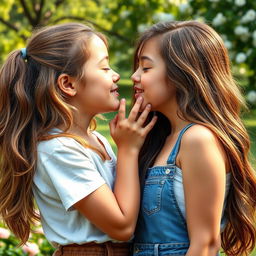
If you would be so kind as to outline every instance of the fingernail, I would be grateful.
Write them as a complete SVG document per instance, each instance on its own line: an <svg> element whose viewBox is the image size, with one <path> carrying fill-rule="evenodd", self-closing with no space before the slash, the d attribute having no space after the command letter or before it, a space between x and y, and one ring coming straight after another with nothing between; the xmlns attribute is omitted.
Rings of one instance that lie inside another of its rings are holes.
<svg viewBox="0 0 256 256"><path fill-rule="evenodd" d="M142 97L140 95L138 98L138 101L142 101Z"/></svg>
<svg viewBox="0 0 256 256"><path fill-rule="evenodd" d="M147 104L147 108L151 108L151 104Z"/></svg>

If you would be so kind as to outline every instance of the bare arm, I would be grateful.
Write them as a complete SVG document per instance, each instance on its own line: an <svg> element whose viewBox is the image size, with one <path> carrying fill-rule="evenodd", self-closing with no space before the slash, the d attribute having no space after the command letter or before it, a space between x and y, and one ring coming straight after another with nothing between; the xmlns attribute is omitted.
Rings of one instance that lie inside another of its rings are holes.
<svg viewBox="0 0 256 256"><path fill-rule="evenodd" d="M187 131L183 138L180 154L180 162L183 173L183 177L185 198L186 216L190 242L190 246L186 256L216 256L217 253L220 247L220 226L225 190L225 180L226 176L225 159L225 154L219 142L210 130L202 126L196 125Z"/></svg>
<svg viewBox="0 0 256 256"><path fill-rule="evenodd" d="M143 125L151 107L147 107L137 120L137 116L141 103L142 102L138 100L134 106L128 118L125 117L125 102L121 101L119 112L117 117L110 123L111 134L116 143L118 148L117 163L117 171L114 192L109 189L107 185L104 185L74 205L75 208L81 212L84 216L101 230L106 233L114 239L126 241L130 239L134 231L137 219L139 209L140 193L138 170L138 157L139 151L145 139L146 135L153 126L156 120L154 118L145 128Z"/></svg>

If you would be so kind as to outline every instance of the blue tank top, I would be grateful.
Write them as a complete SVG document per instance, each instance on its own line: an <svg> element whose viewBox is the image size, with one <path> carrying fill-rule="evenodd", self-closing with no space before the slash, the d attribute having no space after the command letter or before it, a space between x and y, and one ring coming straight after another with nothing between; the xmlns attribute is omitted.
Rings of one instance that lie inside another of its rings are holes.
<svg viewBox="0 0 256 256"><path fill-rule="evenodd" d="M189 246L189 239L186 222L185 218L181 211L175 195L174 186L174 178L178 167L176 165L176 158L179 150L181 139L186 130L195 124L189 124L181 130L173 149L168 158L166 166L155 166L147 170L142 198L141 206L134 239L133 256L166 256L168 255L183 256L187 253Z"/></svg>

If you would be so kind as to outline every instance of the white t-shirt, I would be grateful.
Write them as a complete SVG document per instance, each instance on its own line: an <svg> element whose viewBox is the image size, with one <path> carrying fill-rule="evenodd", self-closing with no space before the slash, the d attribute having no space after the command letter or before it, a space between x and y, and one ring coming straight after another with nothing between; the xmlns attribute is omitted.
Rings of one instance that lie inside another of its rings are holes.
<svg viewBox="0 0 256 256"><path fill-rule="evenodd" d="M38 146L38 157L37 168L34 177L33 192L40 212L42 225L46 238L55 246L75 243L81 244L93 241L99 243L113 240L107 235L99 230L72 206L77 202L85 197L106 183L112 190L114 185L115 175L116 157L110 145L104 137L95 131L93 132L104 145L108 154L112 159L103 161L95 151L84 147L72 138L64 137L60 137L45 141L40 142Z"/></svg>

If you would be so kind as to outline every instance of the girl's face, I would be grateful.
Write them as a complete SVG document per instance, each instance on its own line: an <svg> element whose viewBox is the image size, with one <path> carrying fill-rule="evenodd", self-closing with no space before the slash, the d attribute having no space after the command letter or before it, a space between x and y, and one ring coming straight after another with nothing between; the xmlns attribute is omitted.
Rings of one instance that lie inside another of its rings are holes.
<svg viewBox="0 0 256 256"><path fill-rule="evenodd" d="M144 100L142 108L144 108L149 102L152 106L152 110L156 111L165 112L164 110L167 109L172 99L175 99L175 88L169 82L167 78L166 67L163 59L160 54L159 50L159 46L160 42L159 37L154 37L146 42L140 52L139 56L137 56L138 60L138 67L134 74L131 77L134 83L134 94L135 98L142 96Z"/></svg>
<svg viewBox="0 0 256 256"><path fill-rule="evenodd" d="M117 110L119 106L118 91L118 87L116 83L120 78L119 74L114 71L110 68L109 63L108 51L106 46L102 39L95 35L90 39L89 45L88 43L89 56L85 64L84 69L85 84L78 85L78 90L76 96L76 104L80 105L79 109L85 112L85 113L93 115L101 113L109 112Z"/></svg>

